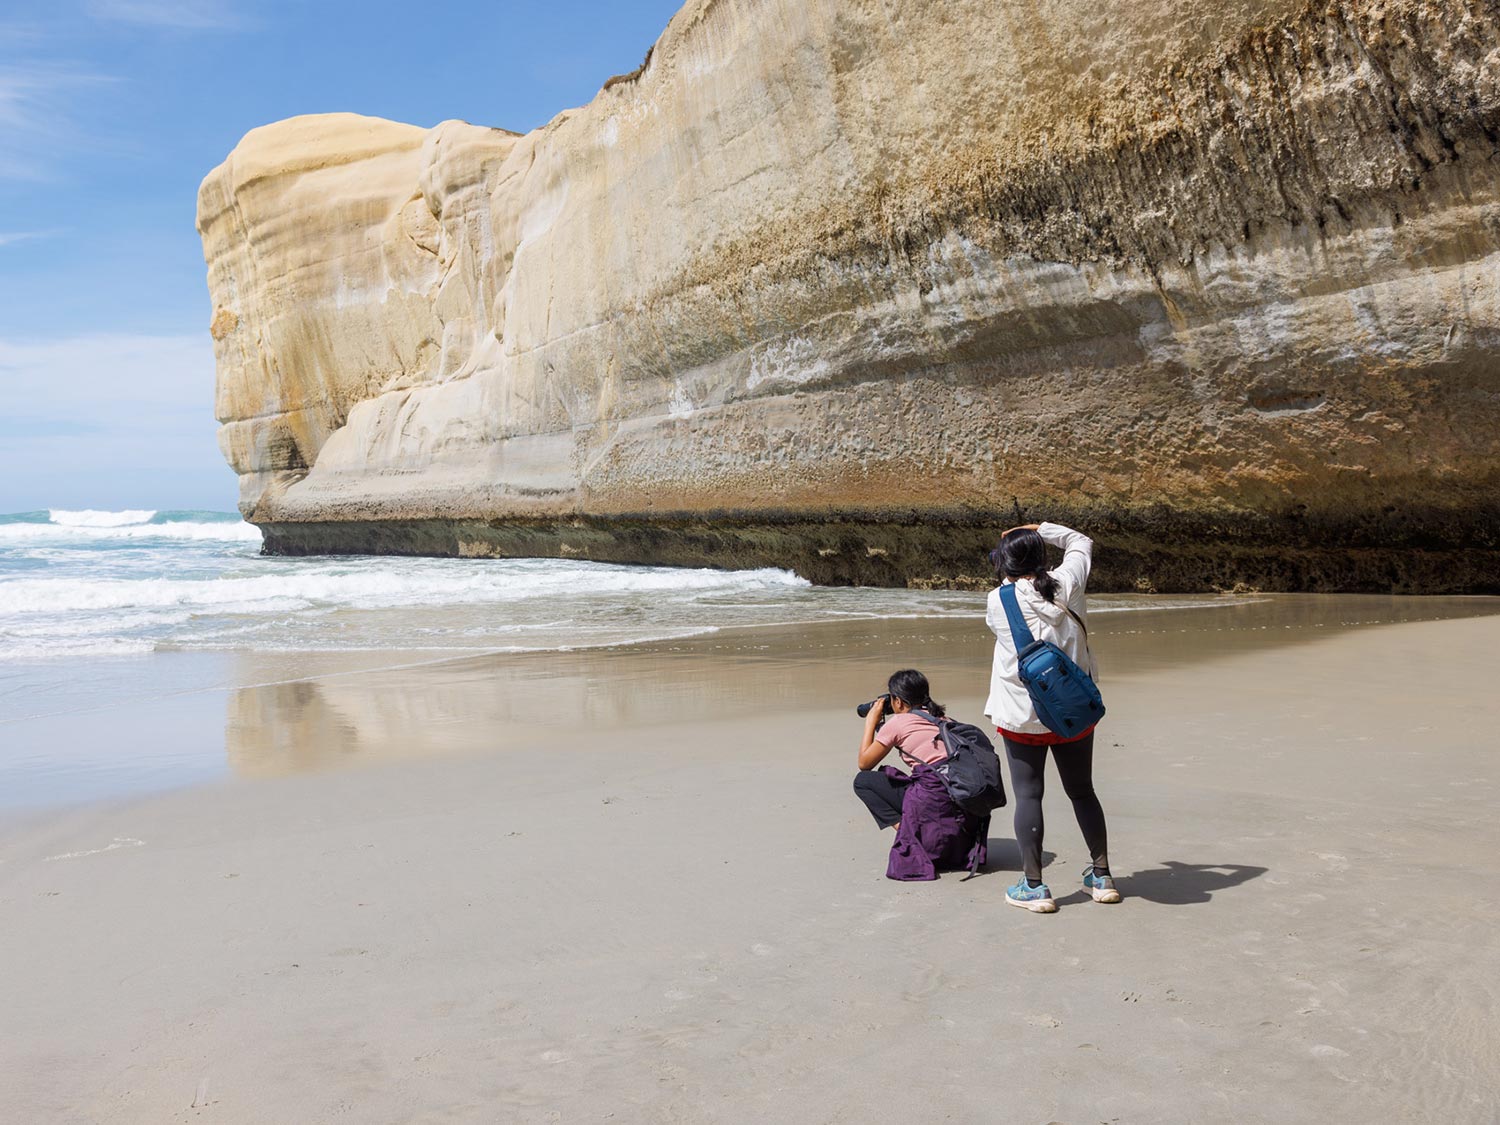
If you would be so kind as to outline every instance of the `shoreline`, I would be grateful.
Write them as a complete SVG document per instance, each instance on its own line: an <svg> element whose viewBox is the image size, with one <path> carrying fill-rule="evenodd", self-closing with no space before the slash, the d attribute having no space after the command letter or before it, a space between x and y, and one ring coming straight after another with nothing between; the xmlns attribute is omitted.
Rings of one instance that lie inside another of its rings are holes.
<svg viewBox="0 0 1500 1125"><path fill-rule="evenodd" d="M926 623L710 640L517 674L483 661L414 677L359 676L315 694L249 692L244 720L316 743L362 717L360 752L378 756L362 769L286 761L294 742L244 743L242 767L277 766L255 778L60 810L24 825L0 821L0 986L10 1000L0 1062L0 1111L17 1120L159 1121L202 1114L221 1121L618 1120L1186 1120L1275 1124L1349 1119L1484 1122L1500 1094L1493 1068L1500 905L1478 894L1500 778L1492 746L1500 705L1484 687L1500 615L1364 626L1195 631L1118 613L1129 622L1102 683L1111 711L1095 760L1123 905L1098 907L1076 893L1084 853L1060 786L1049 786L1047 851L1060 914L1039 919L1002 904L1017 858L1006 816L991 823L992 862L980 879L904 885L883 879L887 844L849 791L858 723L851 708L901 655L925 668L954 714L975 719L986 671L960 633ZM950 1050L956 1035L991 1046L1003 1060L957 1081L910 1068L910 1057ZM488 752L451 753L442 732L484 699ZM1410 667L1444 666L1445 687L1412 687ZM568 699L581 705L561 726L529 721ZM1024 1108L1009 1094L1028 1075Z"/></svg>

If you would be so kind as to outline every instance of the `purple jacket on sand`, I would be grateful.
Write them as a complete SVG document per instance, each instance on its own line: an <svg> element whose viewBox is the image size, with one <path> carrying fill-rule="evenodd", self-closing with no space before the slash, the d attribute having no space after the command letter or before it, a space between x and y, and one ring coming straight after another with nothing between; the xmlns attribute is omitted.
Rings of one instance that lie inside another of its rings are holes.
<svg viewBox="0 0 1500 1125"><path fill-rule="evenodd" d="M939 870L968 870L974 873L987 859L987 836L990 819L966 813L953 802L936 770L921 762L909 776L889 765L880 768L895 784L906 786L900 825L890 852L887 877L894 880L923 881L937 879Z"/></svg>

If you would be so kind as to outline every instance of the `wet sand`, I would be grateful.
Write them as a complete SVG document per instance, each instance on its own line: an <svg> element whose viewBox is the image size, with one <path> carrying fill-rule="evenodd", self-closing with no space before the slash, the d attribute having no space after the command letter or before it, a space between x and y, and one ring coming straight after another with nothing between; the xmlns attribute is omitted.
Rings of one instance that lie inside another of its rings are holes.
<svg viewBox="0 0 1500 1125"><path fill-rule="evenodd" d="M237 668L238 687L194 696L216 720L227 776L189 788L65 809L10 813L0 824L0 1119L22 1121L503 1121L1492 1122L1499 1099L1500 908L1487 888L1500 787L1493 678L1500 620L1485 600L1287 599L1214 608L1100 616L1097 630L1109 710L1095 766L1124 904L1097 906L1077 893L1085 852L1056 779L1047 797L1049 877L1063 909L1042 918L1003 905L1018 860L1006 815L996 818L985 876L901 885L883 879L887 843L848 790L859 726L850 709L898 665L922 666L954 714L977 719L987 676L988 637L970 621L892 621L738 633L626 650L480 660L273 682L272 667ZM56 717L53 730L130 731L136 713ZM210 723L194 709L156 701L187 737ZM1450 619L1377 625L1402 614Z"/></svg>
<svg viewBox="0 0 1500 1125"><path fill-rule="evenodd" d="M71 662L67 680L0 663L0 825L33 807L130 796L190 784L354 767L403 759L592 744L602 729L621 735L634 726L758 716L767 706L817 709L869 697L896 664L918 664L933 675L946 702L965 691L968 713L977 717L987 680L992 639L983 623L983 595L949 595L941 603L947 619L872 619L730 630L711 635L617 647L464 657L427 651L162 651L146 657ZM1120 597L1096 599L1091 628L1109 679L1395 622L1447 619L1500 612L1500 600L1480 597L1296 596ZM1100 603L1129 608L1103 612Z"/></svg>

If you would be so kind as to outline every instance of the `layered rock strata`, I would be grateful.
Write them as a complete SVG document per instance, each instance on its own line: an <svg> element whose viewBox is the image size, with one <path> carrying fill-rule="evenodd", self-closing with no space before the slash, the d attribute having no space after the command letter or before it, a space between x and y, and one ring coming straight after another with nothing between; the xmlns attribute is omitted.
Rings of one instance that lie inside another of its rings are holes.
<svg viewBox="0 0 1500 1125"><path fill-rule="evenodd" d="M592 102L524 136L450 121L429 130L346 114L298 118L252 131L200 188L198 220L210 273L222 448L241 478L241 506L274 551L557 555L623 561L791 566L819 582L982 581L985 548L1016 516L1071 519L1097 533L1100 585L1129 588L1500 589L1500 4L1443 0L1061 2L693 0L671 22L639 72L609 81Z"/></svg>

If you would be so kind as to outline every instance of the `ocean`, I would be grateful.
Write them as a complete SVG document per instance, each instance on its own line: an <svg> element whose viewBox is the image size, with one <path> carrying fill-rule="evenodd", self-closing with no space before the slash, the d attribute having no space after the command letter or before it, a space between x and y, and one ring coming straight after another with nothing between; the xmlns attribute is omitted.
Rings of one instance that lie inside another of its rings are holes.
<svg viewBox="0 0 1500 1125"><path fill-rule="evenodd" d="M816 588L786 569L727 571L619 565L552 559L462 559L347 556L300 558L262 556L260 532L231 513L196 511L47 511L0 516L0 661L34 663L188 650L287 652L396 650L451 655L569 649L677 638L733 627L873 616L972 614L983 599L972 594Z"/></svg>

